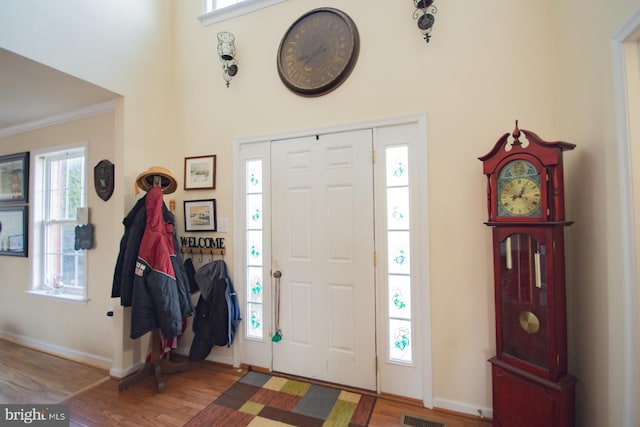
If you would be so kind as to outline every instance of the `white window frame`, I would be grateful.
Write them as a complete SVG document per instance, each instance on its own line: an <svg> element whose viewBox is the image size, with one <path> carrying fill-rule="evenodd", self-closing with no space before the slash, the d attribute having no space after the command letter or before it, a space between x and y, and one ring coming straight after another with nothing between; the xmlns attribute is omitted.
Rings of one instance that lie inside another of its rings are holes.
<svg viewBox="0 0 640 427"><path fill-rule="evenodd" d="M202 0L202 6L203 14L198 17L203 26L207 26L249 13L286 1L287 0L241 0L237 3L229 6L218 8L216 6L216 0Z"/></svg>
<svg viewBox="0 0 640 427"><path fill-rule="evenodd" d="M80 206L87 207L88 181L88 142L84 142L58 146L32 152L31 158L33 163L32 172L33 191L32 212L30 225L32 230L32 239L31 280L28 293L36 295L65 300L85 302L88 300L87 279L88 265L86 251L79 251L77 255L83 259L84 269L78 280L82 286L64 287L58 294L47 287L44 277L44 257L45 245L44 212L49 200L48 182L44 178L46 174L43 157L52 157L57 153L67 151L81 151L85 161L83 185L83 199ZM57 221L57 223L63 222L73 224L77 223L77 219L73 220Z"/></svg>

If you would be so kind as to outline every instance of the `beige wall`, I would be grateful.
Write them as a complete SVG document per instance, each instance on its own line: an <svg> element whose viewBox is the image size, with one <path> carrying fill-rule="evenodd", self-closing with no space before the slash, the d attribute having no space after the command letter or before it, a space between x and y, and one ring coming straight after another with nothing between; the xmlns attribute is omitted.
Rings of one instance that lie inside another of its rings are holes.
<svg viewBox="0 0 640 427"><path fill-rule="evenodd" d="M233 219L232 140L237 138L426 112L427 119L429 196L434 397L471 406L491 407L490 357L495 350L490 230L485 225L485 182L478 156L485 154L501 134L512 130L515 119L547 140L561 139L578 145L567 156L567 216L576 223L567 230L570 371L578 377L578 426L623 425L623 336L619 307L625 296L620 284L620 226L615 207L619 205L610 46L610 39L638 5L634 0L615 0L607 3L578 0L530 2L500 0L435 2L439 9L431 43L425 44L414 23L412 1L374 6L366 0L342 1L296 0L205 28L195 18L200 12L200 0L149 0L104 2L89 11L81 0L61 0L54 6L25 0L0 3L0 46L58 68L124 95L115 114L114 156L119 179L112 220L104 220L115 231L134 200L131 187L134 176L152 164L161 163L181 175L183 157L216 153L218 160L217 188L212 194L218 200L219 217ZM294 96L280 83L274 63L279 41L286 28L302 13L319 6L336 6L349 14L357 24L361 39L360 59L349 79L332 94L311 99ZM222 29L235 33L239 72L226 89L216 53L216 33ZM136 358L126 338L127 326L116 322L114 364L122 369ZM85 352L83 330L59 330L55 339ZM27 260L0 260L16 270L14 282L24 282ZM178 203L212 193L180 191L175 194ZM31 328L22 330L28 336L41 336ZM111 285L94 291L108 296ZM108 245L114 248L120 233L115 233ZM233 235L225 236L231 249ZM24 314L11 321L19 324Z"/></svg>
<svg viewBox="0 0 640 427"><path fill-rule="evenodd" d="M631 347L624 337L625 303L630 296L625 293L622 271L619 176L618 153L611 53L611 39L638 9L638 1L622 0L607 3L604 9L602 2L570 0L558 3L554 15L557 51L555 61L558 136L579 145L573 154L567 157L568 169L567 215L576 221L566 234L567 240L569 295L570 365L580 380L577 387L580 425L638 425L640 419L636 418L634 424L624 424L624 400L630 398L624 392L624 382L633 381L625 369L625 350Z"/></svg>
<svg viewBox="0 0 640 427"><path fill-rule="evenodd" d="M91 175L87 196L91 223L95 225L94 249L87 251L88 289L88 303L66 301L25 293L29 286L31 258L0 257L2 296L0 300L0 330L4 336L36 346L45 345L48 350L61 352L98 365L110 367L113 350L113 320L105 315L107 308L114 305L106 289L110 289L113 272L114 253L118 250L111 236L121 232L113 227L111 219L114 214L114 200L102 201L93 190L93 179ZM101 159L113 159L114 149L114 113L102 115L6 137L0 140L0 155L13 153L17 151L32 151L54 146L87 141L89 154L87 165L89 172Z"/></svg>
<svg viewBox="0 0 640 427"><path fill-rule="evenodd" d="M220 217L232 217L232 142L234 138L427 112L428 163L423 166L429 170L429 201L431 268L434 398L474 405L480 408L491 407L490 369L487 360L495 350L492 285L491 230L482 224L485 219L486 184L478 156L485 154L502 134L512 130L517 118L523 127L554 139L554 92L542 90L552 83L552 61L546 54L551 39L544 22L519 21L513 16L540 15L539 5L519 2L449 2L439 11L432 41L427 45L414 24L412 2L392 7L372 7L365 1L338 2L289 1L265 11L203 28L194 17L199 13L200 1L184 2L176 11L176 64L177 112L187 155L217 154L220 167L216 195ZM279 80L275 60L280 39L288 26L303 13L318 6L336 6L350 15L358 26L361 40L360 57L350 77L338 90L319 98L303 98L290 93ZM226 89L216 53L216 33L224 29L235 34L239 72ZM533 68L530 57L537 58Z"/></svg>

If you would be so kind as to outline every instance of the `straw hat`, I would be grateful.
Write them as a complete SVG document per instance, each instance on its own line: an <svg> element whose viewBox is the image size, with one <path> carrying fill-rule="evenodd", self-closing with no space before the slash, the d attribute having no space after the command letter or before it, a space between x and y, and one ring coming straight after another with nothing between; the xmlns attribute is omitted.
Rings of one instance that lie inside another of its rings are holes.
<svg viewBox="0 0 640 427"><path fill-rule="evenodd" d="M139 188L146 192L153 187L154 176L161 176L161 187L163 194L170 194L176 191L177 187L177 180L169 170L163 167L157 166L152 166L147 170L139 174L136 179L136 183Z"/></svg>

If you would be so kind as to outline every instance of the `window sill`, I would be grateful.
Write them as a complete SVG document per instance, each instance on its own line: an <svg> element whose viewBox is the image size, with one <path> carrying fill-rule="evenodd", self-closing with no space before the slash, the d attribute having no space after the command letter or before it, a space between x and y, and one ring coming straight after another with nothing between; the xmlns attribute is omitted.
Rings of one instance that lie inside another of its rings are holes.
<svg viewBox="0 0 640 427"><path fill-rule="evenodd" d="M37 296L42 297L73 302L84 303L89 302L88 298L81 295L65 294L64 293L56 294L50 291L28 290L26 293Z"/></svg>
<svg viewBox="0 0 640 427"><path fill-rule="evenodd" d="M198 17L203 26L207 26L249 13L286 1L287 0L246 0L246 1L217 10L206 13Z"/></svg>

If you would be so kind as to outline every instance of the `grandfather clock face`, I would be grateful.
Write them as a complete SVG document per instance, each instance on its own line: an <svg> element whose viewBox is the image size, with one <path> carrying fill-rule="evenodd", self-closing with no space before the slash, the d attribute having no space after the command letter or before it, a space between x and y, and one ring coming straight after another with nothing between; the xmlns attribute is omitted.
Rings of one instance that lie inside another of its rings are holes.
<svg viewBox="0 0 640 427"><path fill-rule="evenodd" d="M499 243L499 292L500 304L499 309L500 321L499 330L502 346L502 354L537 366L545 370L549 369L549 356L548 301L546 277L547 267L546 255L549 248L529 235L523 234L512 234Z"/></svg>
<svg viewBox="0 0 640 427"><path fill-rule="evenodd" d="M497 211L499 217L541 217L541 184L540 175L535 167L529 161L518 159L507 163L500 171L497 181Z"/></svg>

